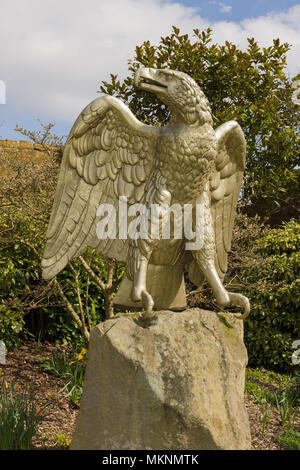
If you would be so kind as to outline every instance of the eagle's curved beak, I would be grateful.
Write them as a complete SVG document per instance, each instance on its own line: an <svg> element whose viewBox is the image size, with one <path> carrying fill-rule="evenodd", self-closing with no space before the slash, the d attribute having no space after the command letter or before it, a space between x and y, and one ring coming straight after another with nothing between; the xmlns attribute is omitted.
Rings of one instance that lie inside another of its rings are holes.
<svg viewBox="0 0 300 470"><path fill-rule="evenodd" d="M157 70L152 68L139 68L136 72L134 78L134 82L135 86L143 90L153 92L162 92L163 90L168 88L167 84L163 83L162 79L157 79Z"/></svg>

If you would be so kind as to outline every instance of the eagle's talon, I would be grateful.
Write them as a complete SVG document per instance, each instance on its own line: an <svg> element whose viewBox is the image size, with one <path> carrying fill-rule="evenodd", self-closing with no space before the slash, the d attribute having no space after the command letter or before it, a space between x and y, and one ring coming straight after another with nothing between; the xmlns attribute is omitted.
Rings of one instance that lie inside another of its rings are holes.
<svg viewBox="0 0 300 470"><path fill-rule="evenodd" d="M153 312L154 311L148 312L150 311L143 311L141 315L141 321L144 327L147 327L156 324L158 320L158 315Z"/></svg>
<svg viewBox="0 0 300 470"><path fill-rule="evenodd" d="M240 306L244 308L244 313L235 315L237 316L235 317L244 321L248 316L250 312L250 304L249 299L245 296L241 294L228 292L229 297L230 299L231 305L238 306Z"/></svg>

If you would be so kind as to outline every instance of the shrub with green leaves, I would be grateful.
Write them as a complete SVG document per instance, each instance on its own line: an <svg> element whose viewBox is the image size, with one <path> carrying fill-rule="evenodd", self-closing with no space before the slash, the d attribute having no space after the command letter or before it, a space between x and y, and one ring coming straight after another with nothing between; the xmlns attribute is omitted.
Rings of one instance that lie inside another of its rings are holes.
<svg viewBox="0 0 300 470"><path fill-rule="evenodd" d="M20 344L20 334L26 334L24 316L26 313L22 299L26 298L34 285L38 282L39 274L38 259L29 247L19 242L11 241L7 238L6 240L0 241L0 339L4 340L8 348L18 347ZM0 216L0 224L3 227L7 221L3 213Z"/></svg>
<svg viewBox="0 0 300 470"><path fill-rule="evenodd" d="M267 235L259 239L254 244L263 261L258 265L249 266L240 274L245 286L244 292L250 299L252 312L245 323L245 341L248 351L250 365L261 366L282 371L290 371L295 367L292 363L291 359L293 351L292 346L293 341L300 338L299 312L300 308L300 221L291 220L280 228L271 230Z"/></svg>

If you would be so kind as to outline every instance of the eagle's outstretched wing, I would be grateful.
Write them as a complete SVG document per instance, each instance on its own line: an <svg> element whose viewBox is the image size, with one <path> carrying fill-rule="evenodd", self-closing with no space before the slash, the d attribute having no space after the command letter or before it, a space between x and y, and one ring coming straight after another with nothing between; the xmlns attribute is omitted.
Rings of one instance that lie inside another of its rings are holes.
<svg viewBox="0 0 300 470"><path fill-rule="evenodd" d="M217 146L217 156L215 164L215 170L212 174L210 179L211 211L215 234L216 251L215 256L215 263L219 276L223 280L228 268L228 254L231 248L231 241L237 203L241 189L243 176L245 167L246 143L242 129L236 121L229 121L216 128Z"/></svg>
<svg viewBox="0 0 300 470"><path fill-rule="evenodd" d="M215 237L215 267L222 282L228 269L228 254L231 248L231 241L237 203L241 189L245 166L246 144L243 132L238 123L234 121L228 121L217 128L215 132L217 140L217 155L214 169L211 173L208 190L210 193L210 208ZM187 258L187 265L190 280L196 285L200 287L204 280L203 274L195 261Z"/></svg>
<svg viewBox="0 0 300 470"><path fill-rule="evenodd" d="M53 206L46 237L46 243L42 263L44 279L50 279L60 272L72 258L80 255L90 246L98 252L121 261L126 261L127 241L118 238L119 196L126 196L130 205L140 201L144 193L145 182L151 170L159 128L146 125L137 120L126 105L114 97L106 96L95 100L83 110L74 124L68 137L64 152ZM96 232L97 218L96 213L100 204L112 204L116 212L116 226L117 230L115 239L98 239Z"/></svg>

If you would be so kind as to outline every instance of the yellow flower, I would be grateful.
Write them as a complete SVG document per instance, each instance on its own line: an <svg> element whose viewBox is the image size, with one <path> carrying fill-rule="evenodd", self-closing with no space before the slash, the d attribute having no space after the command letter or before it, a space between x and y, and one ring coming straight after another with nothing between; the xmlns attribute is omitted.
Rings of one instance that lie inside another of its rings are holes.
<svg viewBox="0 0 300 470"><path fill-rule="evenodd" d="M78 360L82 360L84 356L87 352L88 351L84 348L83 347L80 353L76 355L76 357Z"/></svg>

